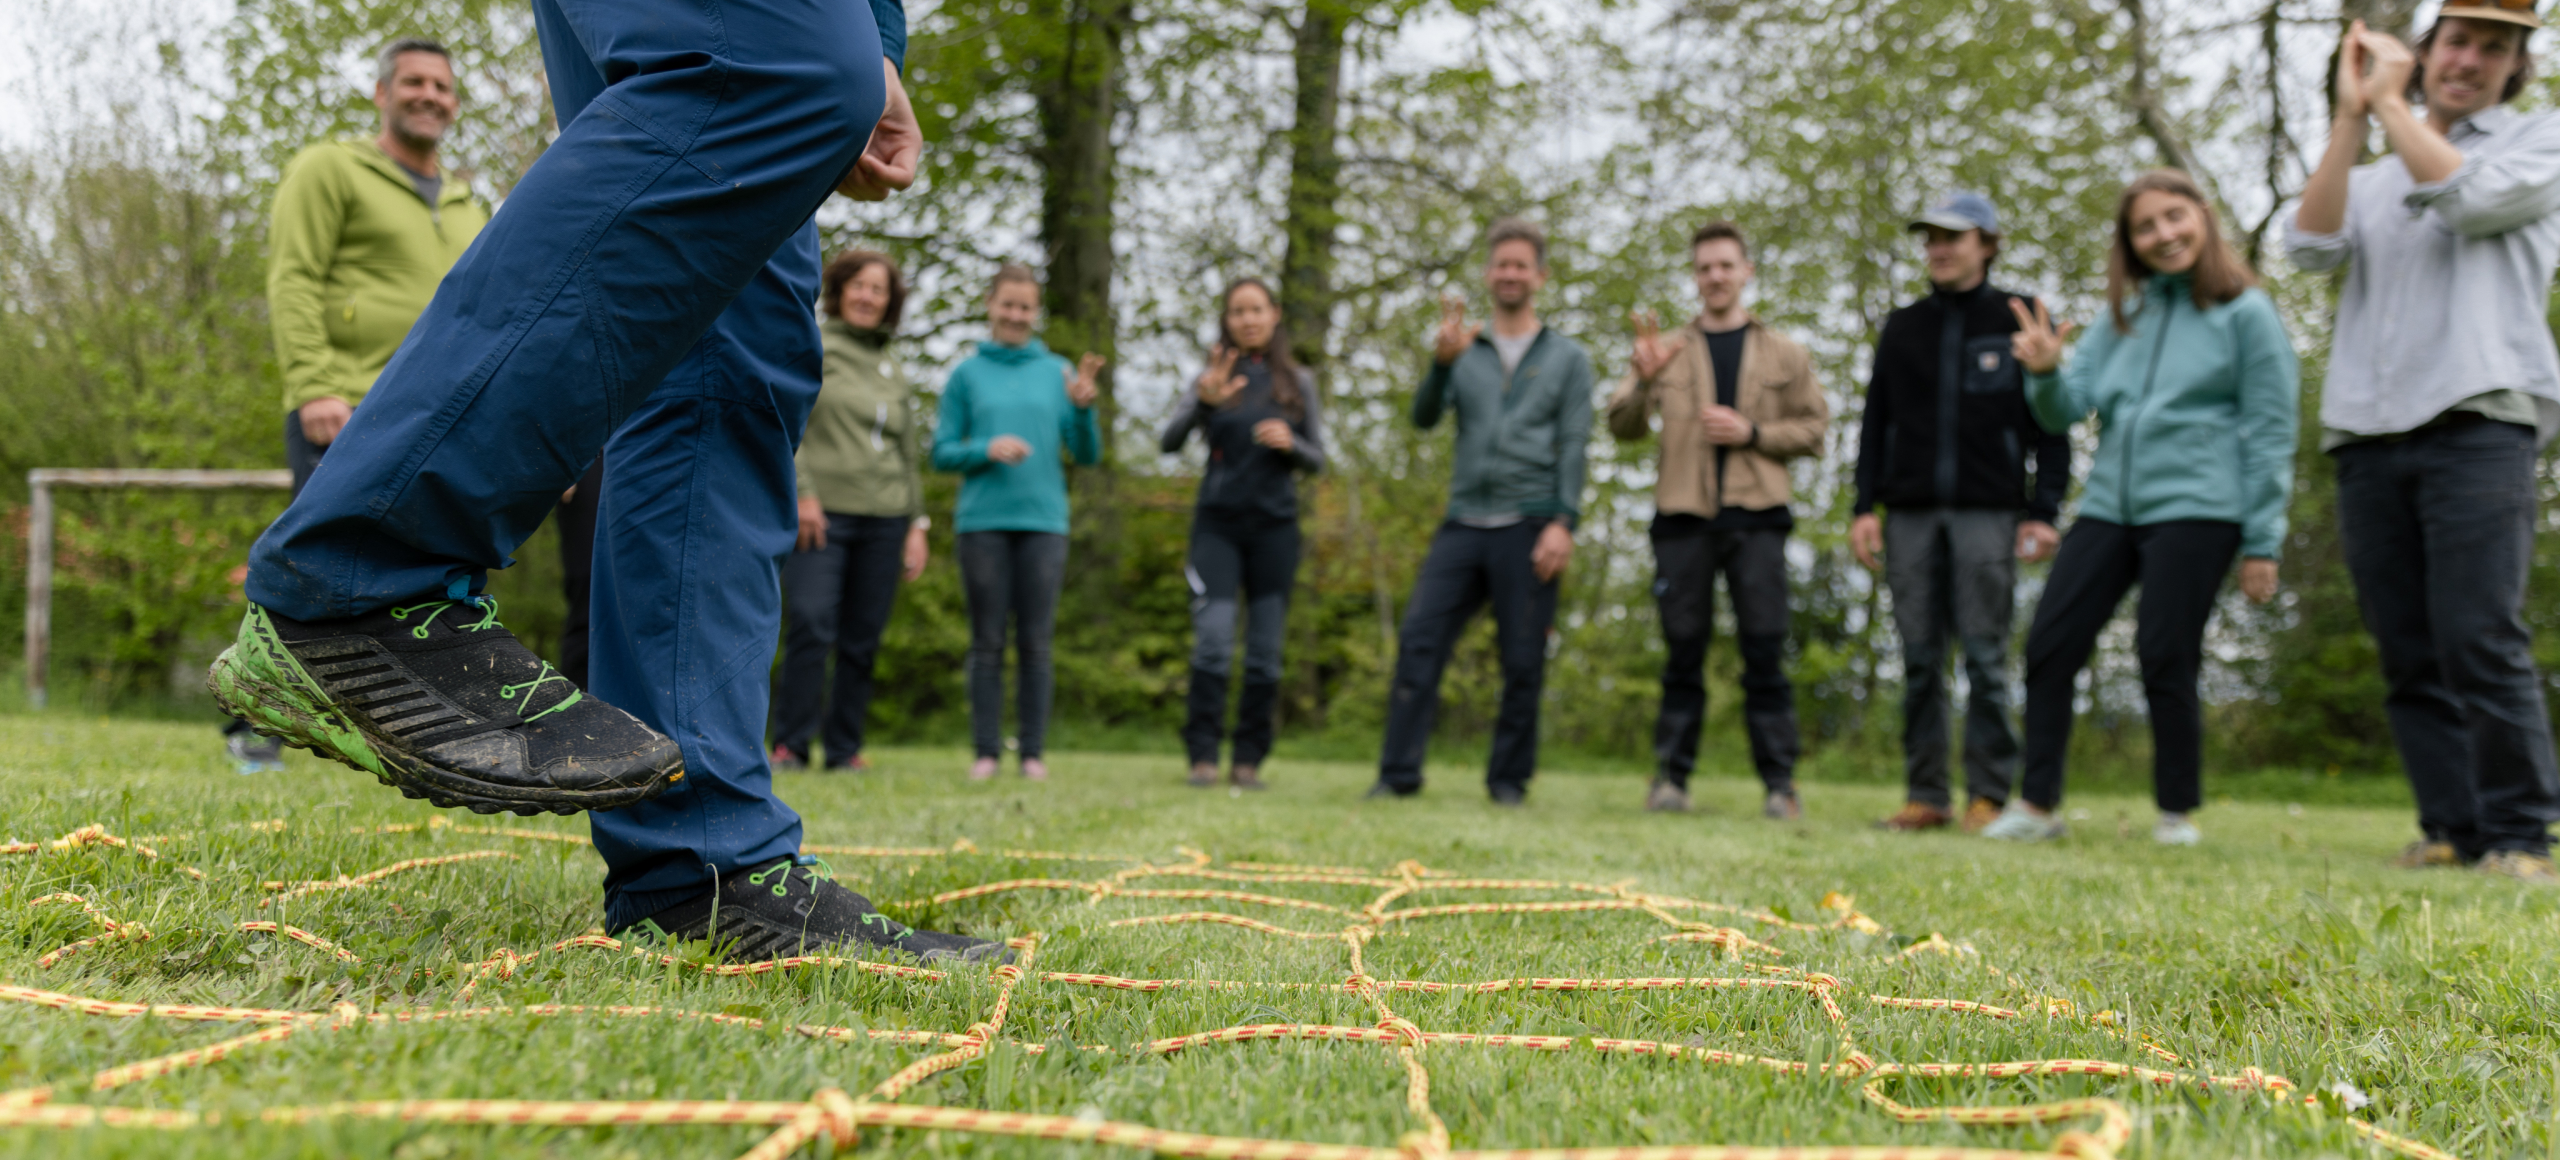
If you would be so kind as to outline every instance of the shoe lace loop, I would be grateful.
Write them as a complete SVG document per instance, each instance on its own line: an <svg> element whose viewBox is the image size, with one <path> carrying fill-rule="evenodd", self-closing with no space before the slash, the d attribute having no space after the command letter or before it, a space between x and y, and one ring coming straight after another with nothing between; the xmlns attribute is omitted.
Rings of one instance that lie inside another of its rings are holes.
<svg viewBox="0 0 2560 1160"><path fill-rule="evenodd" d="M790 871L796 868L808 868L810 878L826 878L832 880L835 876L831 866L815 855L800 854L780 859L748 875L748 880L752 885L761 886L774 879L771 891L776 897L787 897L790 880Z"/></svg>
<svg viewBox="0 0 2560 1160"><path fill-rule="evenodd" d="M391 614L396 621L406 622L411 614L423 609L428 610L423 620L411 630L411 635L418 639L428 639L433 621L445 611L457 605L462 605L480 608L483 614L479 621L461 627L463 631L480 631L499 626L497 619L497 598L485 595L479 595L458 599L440 599L392 609Z"/></svg>
<svg viewBox="0 0 2560 1160"><path fill-rule="evenodd" d="M532 692L544 684L553 681L570 684L547 660L538 675L530 680L501 686L500 695L503 699L517 700L521 692L524 699L522 703L529 706ZM583 699L584 693L572 687L569 695L547 708L535 713L522 715L522 720L528 723L576 704Z"/></svg>

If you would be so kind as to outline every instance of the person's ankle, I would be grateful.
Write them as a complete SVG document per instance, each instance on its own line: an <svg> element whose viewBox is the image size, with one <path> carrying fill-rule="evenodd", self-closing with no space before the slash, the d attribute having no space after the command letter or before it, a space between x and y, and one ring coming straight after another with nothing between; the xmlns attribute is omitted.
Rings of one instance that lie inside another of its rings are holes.
<svg viewBox="0 0 2560 1160"><path fill-rule="evenodd" d="M2055 807L2049 806L2041 806L2022 798L2015 800L2014 804L2027 813L2039 819L2048 819L2052 817L2055 811Z"/></svg>

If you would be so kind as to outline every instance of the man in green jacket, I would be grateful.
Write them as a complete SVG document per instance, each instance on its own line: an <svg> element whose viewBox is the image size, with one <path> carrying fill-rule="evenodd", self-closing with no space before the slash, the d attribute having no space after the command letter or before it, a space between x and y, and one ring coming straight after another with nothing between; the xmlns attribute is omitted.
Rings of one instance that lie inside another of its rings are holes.
<svg viewBox="0 0 2560 1160"><path fill-rule="evenodd" d="M382 118L375 139L330 141L306 148L292 160L276 193L271 221L268 296L274 339L284 380L285 440L296 495L432 297L436 287L489 219L463 179L440 166L436 148L457 114L457 97L449 53L433 41L403 38L387 46L378 57L375 101Z"/></svg>

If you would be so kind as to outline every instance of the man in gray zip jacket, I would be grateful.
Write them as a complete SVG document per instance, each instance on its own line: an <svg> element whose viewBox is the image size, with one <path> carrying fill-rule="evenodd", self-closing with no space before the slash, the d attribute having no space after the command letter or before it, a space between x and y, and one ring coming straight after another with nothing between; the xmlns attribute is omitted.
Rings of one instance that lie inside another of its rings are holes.
<svg viewBox="0 0 2560 1160"><path fill-rule="evenodd" d="M1414 400L1415 424L1429 430L1448 409L1456 412L1455 464L1447 519L1435 535L1414 588L1400 634L1378 781L1369 796L1412 796L1423 787L1423 763L1448 654L1473 614L1489 603L1496 623L1503 689L1487 775L1488 792L1496 804L1519 805L1534 771L1547 636L1555 614L1560 580L1572 552L1593 414L1591 362L1580 345L1540 325L1535 300L1546 279L1545 239L1535 225L1506 218L1489 231L1486 282L1496 309L1490 335L1465 325L1457 302L1446 299L1432 364Z"/></svg>

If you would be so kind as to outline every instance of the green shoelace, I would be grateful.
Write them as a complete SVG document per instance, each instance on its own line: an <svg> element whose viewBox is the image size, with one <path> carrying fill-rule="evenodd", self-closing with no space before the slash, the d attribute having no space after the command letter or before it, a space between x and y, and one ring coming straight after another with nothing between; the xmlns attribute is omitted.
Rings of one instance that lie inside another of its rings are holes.
<svg viewBox="0 0 2560 1160"><path fill-rule="evenodd" d="M429 638L431 625L444 612L457 606L480 608L482 615L478 621L461 627L461 631L476 632L498 627L496 598L484 595L431 601L390 610L393 619L405 623L412 613L427 609L426 615L411 631L412 637L422 640ZM549 682L571 683L545 660L538 675L530 680L501 686L499 692L502 699L529 705L533 692ZM584 694L573 686L567 696L544 710L519 716L526 724L567 708L583 700Z"/></svg>

